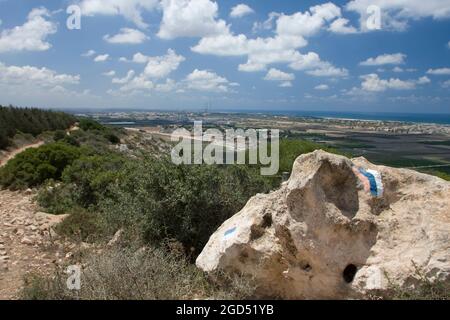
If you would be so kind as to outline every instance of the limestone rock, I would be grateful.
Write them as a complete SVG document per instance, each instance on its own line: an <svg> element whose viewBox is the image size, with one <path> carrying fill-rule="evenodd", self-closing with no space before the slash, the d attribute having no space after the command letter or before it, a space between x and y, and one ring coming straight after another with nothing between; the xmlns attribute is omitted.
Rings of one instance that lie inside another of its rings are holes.
<svg viewBox="0 0 450 320"><path fill-rule="evenodd" d="M278 190L266 195L258 195L252 198L242 210L224 223L212 236L197 260L197 266L207 272L219 271L237 272L253 276L258 285L260 296L293 299L333 299L364 298L371 294L384 295L388 293L388 280L404 287L415 285L415 265L431 279L450 279L450 183L439 178L408 170L374 165L362 158L350 160L344 157L317 151L300 157L295 162L290 179ZM381 197L375 197L366 190L354 168L379 171L385 189Z"/></svg>

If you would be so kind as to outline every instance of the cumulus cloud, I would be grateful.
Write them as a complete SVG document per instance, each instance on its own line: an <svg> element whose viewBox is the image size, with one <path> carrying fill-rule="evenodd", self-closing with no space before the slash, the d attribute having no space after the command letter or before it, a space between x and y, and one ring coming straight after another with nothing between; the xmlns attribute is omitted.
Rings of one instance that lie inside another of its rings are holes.
<svg viewBox="0 0 450 320"><path fill-rule="evenodd" d="M45 68L39 68L32 66L8 66L0 62L0 85L9 87L14 86L25 88L29 87L48 88L52 88L58 86L71 85L78 84L80 80L80 75L59 74L53 70Z"/></svg>
<svg viewBox="0 0 450 320"><path fill-rule="evenodd" d="M347 77L349 73L347 69L343 68L339 68L335 67L327 62L324 62L320 68L312 70L306 71L307 74L318 77L329 77L333 78L340 77Z"/></svg>
<svg viewBox="0 0 450 320"><path fill-rule="evenodd" d="M349 20L344 18L339 18L332 22L329 28L329 31L340 34L353 34L358 32L356 28L350 25L349 24Z"/></svg>
<svg viewBox="0 0 450 320"><path fill-rule="evenodd" d="M217 35L203 37L196 46L192 47L192 51L202 54L207 54L219 56L247 56L247 62L239 65L239 70L245 72L265 71L269 65L274 64L287 63L293 70L305 70L317 68L313 74L333 74L337 76L341 76L348 73L345 69L339 70L327 62L321 61L318 55L314 53L309 53L305 55L301 54L298 49L306 46L308 43L305 37L313 35L317 33L330 21L340 16L341 12L339 8L330 2L326 4L315 6L304 12L299 12L292 15L278 14L271 13L270 19L276 19L276 26L275 35L270 37L265 37L249 38L243 34L236 35L228 30L224 33Z"/></svg>
<svg viewBox="0 0 450 320"><path fill-rule="evenodd" d="M94 59L95 62L104 62L108 60L109 58L109 54L104 54L100 55L97 55Z"/></svg>
<svg viewBox="0 0 450 320"><path fill-rule="evenodd" d="M218 15L218 3L208 0L198 0L194 1L188 0L162 0L161 4L163 12L163 16L158 35L162 39L174 39L180 37L202 37L223 34L227 33L229 28L224 20L217 19Z"/></svg>
<svg viewBox="0 0 450 320"><path fill-rule="evenodd" d="M116 75L116 72L114 70L110 70L112 71L104 72L103 75L108 77L112 77Z"/></svg>
<svg viewBox="0 0 450 320"><path fill-rule="evenodd" d="M124 17L128 20L134 22L135 25L141 28L147 28L148 24L144 22L142 15L143 11L151 11L157 8L159 4L159 0L107 0L109 1L101 0L82 0L80 4L83 15L91 16L100 15L115 16L120 15Z"/></svg>
<svg viewBox="0 0 450 320"><path fill-rule="evenodd" d="M398 90L412 90L418 85L430 83L430 80L426 77L422 77L417 80L401 80L397 78L383 79L379 78L378 74L370 74L361 76L362 81L361 87L363 90L373 92L381 92L385 91L389 89Z"/></svg>
<svg viewBox="0 0 450 320"><path fill-rule="evenodd" d="M226 78L220 76L213 72L205 70L201 70L195 69L192 73L187 76L184 81L186 84L188 89L192 89L200 91L215 92L228 92L228 87L230 83Z"/></svg>
<svg viewBox="0 0 450 320"><path fill-rule="evenodd" d="M245 4L239 4L232 8L230 15L230 17L235 18L240 18L250 14L254 13L254 11L252 8Z"/></svg>
<svg viewBox="0 0 450 320"><path fill-rule="evenodd" d="M146 64L144 72L144 76L152 78L164 78L174 71L178 69L179 65L186 60L182 55L178 55L173 49L168 49L167 53L162 56L147 56L139 52L133 55L131 60L124 58L119 59L124 62L129 62L141 64Z"/></svg>
<svg viewBox="0 0 450 320"><path fill-rule="evenodd" d="M397 54L386 54L380 55L374 58L370 58L360 63L361 66L374 66L389 65L393 65L404 64L405 60L407 56L405 54L399 53L395 53Z"/></svg>
<svg viewBox="0 0 450 320"><path fill-rule="evenodd" d="M126 76L122 78L114 78L112 79L112 83L117 84L125 84L129 82L134 76L135 75L135 71L133 70L129 70Z"/></svg>
<svg viewBox="0 0 450 320"><path fill-rule="evenodd" d="M448 80L444 82L442 84L443 89L444 88L450 88L450 80Z"/></svg>
<svg viewBox="0 0 450 320"><path fill-rule="evenodd" d="M427 74L434 75L450 75L450 68L439 68L437 69L429 69L427 72Z"/></svg>
<svg viewBox="0 0 450 320"><path fill-rule="evenodd" d="M367 30L366 22L368 17L367 10L369 6L374 5L380 8L382 15L382 28L386 29L403 30L407 28L409 20L415 20L428 17L432 17L434 19L442 19L450 17L450 0L429 0L425 1L421 0L410 0L406 1L402 0L393 0L389 1L383 0L352 0L346 5L346 9L359 13L361 18L360 20L362 29Z"/></svg>
<svg viewBox="0 0 450 320"><path fill-rule="evenodd" d="M96 54L96 51L92 50L88 50L88 51L82 54L81 56L84 57L91 57Z"/></svg>
<svg viewBox="0 0 450 320"><path fill-rule="evenodd" d="M174 71L178 69L179 66L185 59L182 55L177 55L175 51L169 48L166 55L162 56L152 57L147 57L147 64L143 74L151 78L164 78Z"/></svg>
<svg viewBox="0 0 450 320"><path fill-rule="evenodd" d="M293 82L287 81L283 82L279 85L279 87L284 88L289 88L293 86L292 83Z"/></svg>
<svg viewBox="0 0 450 320"><path fill-rule="evenodd" d="M25 51L44 51L50 49L51 45L47 40L48 36L56 33L57 29L56 24L46 19L51 15L46 8L34 8L28 15L27 20L23 25L8 29L3 30L0 34L0 53L6 52Z"/></svg>
<svg viewBox="0 0 450 320"><path fill-rule="evenodd" d="M139 44L149 39L149 37L147 36L142 32L138 30L129 28L122 28L118 34L112 36L108 35L104 35L103 39L109 43L116 44Z"/></svg>
<svg viewBox="0 0 450 320"><path fill-rule="evenodd" d="M318 90L322 90L322 91L330 89L329 88L329 86L325 84L322 84L318 85L313 89Z"/></svg>
<svg viewBox="0 0 450 320"><path fill-rule="evenodd" d="M291 73L287 73L277 69L273 68L271 68L268 72L264 78L264 80L271 81L291 81L295 80L295 75Z"/></svg>

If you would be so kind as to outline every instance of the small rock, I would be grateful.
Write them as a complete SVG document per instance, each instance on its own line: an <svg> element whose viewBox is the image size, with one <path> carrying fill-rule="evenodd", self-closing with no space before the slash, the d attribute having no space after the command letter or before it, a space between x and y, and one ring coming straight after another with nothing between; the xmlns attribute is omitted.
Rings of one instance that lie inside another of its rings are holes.
<svg viewBox="0 0 450 320"><path fill-rule="evenodd" d="M119 229L115 234L112 239L108 242L108 246L113 246L120 242L122 239L122 238L124 231L123 229Z"/></svg>
<svg viewBox="0 0 450 320"><path fill-rule="evenodd" d="M22 237L21 243L27 245L33 245L34 243L34 241L29 238L25 237L23 239Z"/></svg>

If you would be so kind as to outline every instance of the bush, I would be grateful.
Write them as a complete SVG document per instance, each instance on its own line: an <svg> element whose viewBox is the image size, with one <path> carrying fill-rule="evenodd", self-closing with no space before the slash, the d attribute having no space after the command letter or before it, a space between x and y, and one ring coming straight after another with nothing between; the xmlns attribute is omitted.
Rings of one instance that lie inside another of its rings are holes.
<svg viewBox="0 0 450 320"><path fill-rule="evenodd" d="M97 130L101 131L105 129L105 127L96 121L88 118L81 118L79 122L79 128L85 131L96 130Z"/></svg>
<svg viewBox="0 0 450 320"><path fill-rule="evenodd" d="M71 164L82 155L82 149L59 142L45 145L34 149L30 148L19 154L13 159L8 162L7 165L0 169L0 185L12 189L20 189L38 186L44 183L47 179L59 180L64 169Z"/></svg>
<svg viewBox="0 0 450 320"><path fill-rule="evenodd" d="M258 171L242 166L191 166L187 165L177 166L166 160L156 160L150 158L139 164L131 163L121 172L118 181L111 190L111 195L102 202L100 206L111 232L123 227L129 227L134 230L140 230L143 238L147 243L159 244L168 239L174 239L182 243L188 252L199 253L211 235L220 224L240 210L246 203L250 197L259 192L268 192L270 188L266 180L259 175Z"/></svg>
<svg viewBox="0 0 450 320"><path fill-rule="evenodd" d="M114 134L110 132L105 134L105 138L111 143L113 144L117 144L120 143L120 138L118 137Z"/></svg>
<svg viewBox="0 0 450 320"><path fill-rule="evenodd" d="M77 241L92 242L98 239L101 239L104 234L104 228L101 220L98 214L86 211L81 208L72 208L69 212L69 216L62 221L56 228L56 232L60 235L70 238Z"/></svg>
<svg viewBox="0 0 450 320"><path fill-rule="evenodd" d="M50 180L40 189L36 199L39 205L47 212L53 214L63 214L67 212L76 206L74 199L74 195L75 189L73 185L69 184L64 184L51 180Z"/></svg>
<svg viewBox="0 0 450 320"><path fill-rule="evenodd" d="M66 132L61 130L56 130L58 131L55 131L53 138L54 141L57 142L62 140L67 136Z"/></svg>
<svg viewBox="0 0 450 320"><path fill-rule="evenodd" d="M208 298L221 299L244 299L253 297L255 288L250 281L240 277L229 277L224 279L224 286L218 286L209 282L203 273L192 265L182 256L159 249L143 248L138 250L114 248L100 255L92 255L87 258L86 268L82 270L81 290L76 292L68 290L66 286L67 275L63 269L57 269L54 278L35 274L28 276L25 280L25 285L22 291L22 299L33 300L64 300L71 299L94 300L155 300L204 299Z"/></svg>

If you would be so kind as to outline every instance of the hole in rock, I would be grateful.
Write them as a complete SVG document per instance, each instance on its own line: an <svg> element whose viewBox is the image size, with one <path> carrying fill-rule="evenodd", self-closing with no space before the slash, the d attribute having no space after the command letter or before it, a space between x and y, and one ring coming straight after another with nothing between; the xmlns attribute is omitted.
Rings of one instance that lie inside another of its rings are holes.
<svg viewBox="0 0 450 320"><path fill-rule="evenodd" d="M350 264L344 269L343 273L343 277L346 283L350 283L353 281L357 271L357 267L355 265L351 264Z"/></svg>

